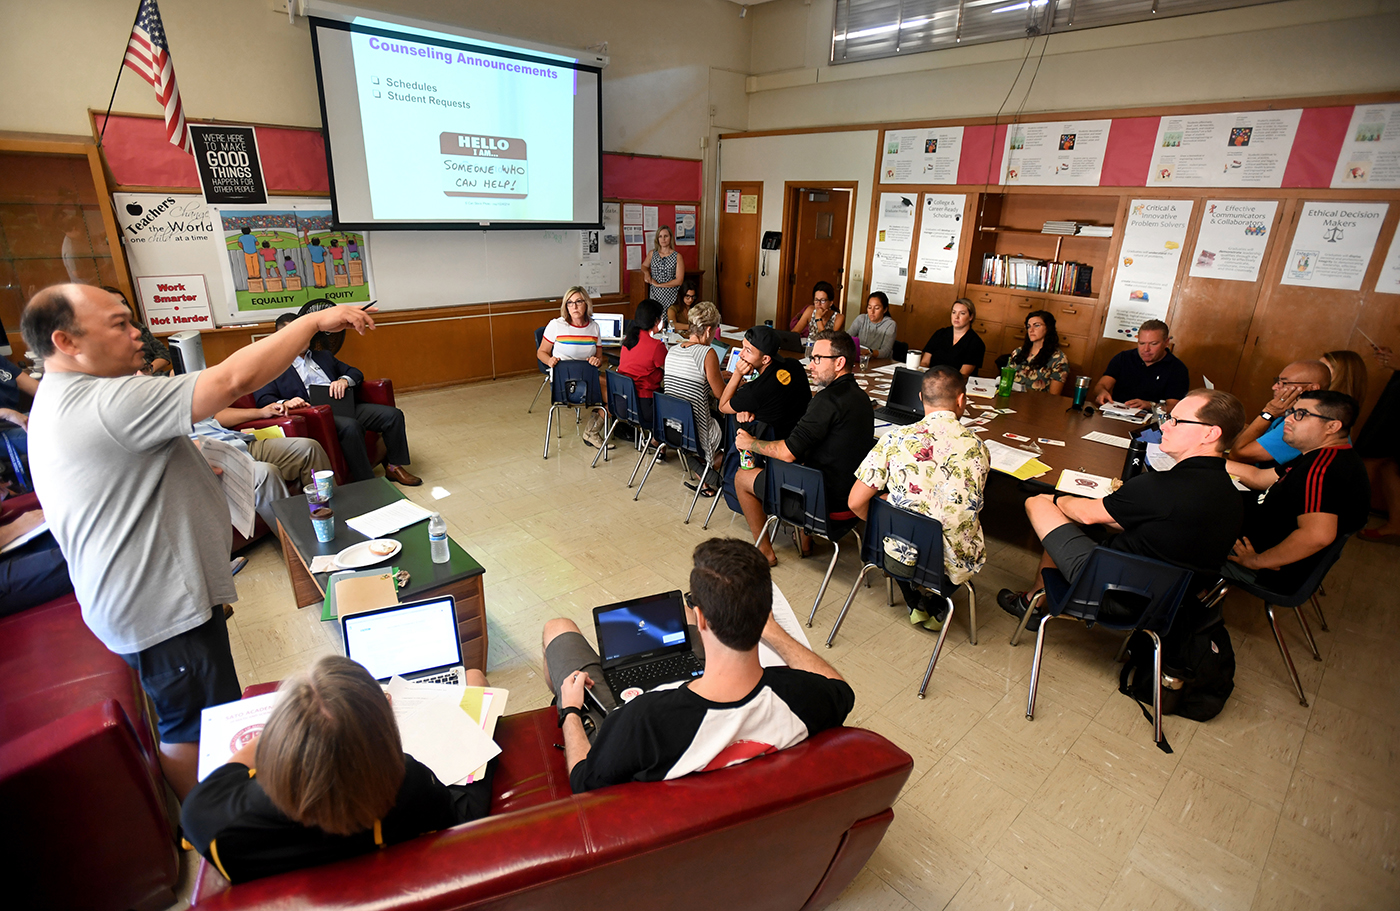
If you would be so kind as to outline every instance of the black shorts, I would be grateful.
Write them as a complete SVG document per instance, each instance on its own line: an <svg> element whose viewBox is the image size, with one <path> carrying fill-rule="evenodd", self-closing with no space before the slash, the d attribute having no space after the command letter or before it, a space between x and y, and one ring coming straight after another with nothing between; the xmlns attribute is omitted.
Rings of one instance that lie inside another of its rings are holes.
<svg viewBox="0 0 1400 911"><path fill-rule="evenodd" d="M766 510L768 505L766 502L766 469L761 467L753 477L753 492L759 502Z"/></svg>
<svg viewBox="0 0 1400 911"><path fill-rule="evenodd" d="M1079 526L1072 523L1068 523L1057 527L1049 532L1042 541L1046 553L1051 557L1060 573L1072 584L1084 569L1092 552L1099 544Z"/></svg>
<svg viewBox="0 0 1400 911"><path fill-rule="evenodd" d="M138 671L143 689L154 705L157 713L160 740L165 743L197 743L200 735L201 712L203 708L239 700L242 692L233 662L223 606L214 605L210 619L201 625L136 653L120 655L127 664Z"/></svg>

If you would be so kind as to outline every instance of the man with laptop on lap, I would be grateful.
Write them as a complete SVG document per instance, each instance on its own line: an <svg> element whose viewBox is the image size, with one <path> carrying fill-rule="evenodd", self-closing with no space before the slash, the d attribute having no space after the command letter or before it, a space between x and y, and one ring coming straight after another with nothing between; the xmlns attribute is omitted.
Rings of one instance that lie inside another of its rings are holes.
<svg viewBox="0 0 1400 911"><path fill-rule="evenodd" d="M594 651L571 620L549 620L543 632L545 670L557 700L572 791L578 793L624 782L670 780L695 772L715 770L795 745L811 735L842 724L854 704L854 693L833 667L790 637L772 618L772 580L767 562L753 545L737 539L712 538L696 547L687 600L694 613L694 627L687 630L685 606L678 592L595 609L595 624L604 658ZM678 664L680 668L615 692L612 684L626 682L628 672L647 672L646 664ZM760 663L759 642L767 645L787 666L765 667ZM593 719L606 711L600 725Z"/></svg>

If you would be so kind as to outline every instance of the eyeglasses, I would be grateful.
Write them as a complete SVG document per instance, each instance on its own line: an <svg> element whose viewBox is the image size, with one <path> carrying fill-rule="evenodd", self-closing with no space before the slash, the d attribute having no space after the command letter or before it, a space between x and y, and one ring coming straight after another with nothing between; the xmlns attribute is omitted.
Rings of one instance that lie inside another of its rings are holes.
<svg viewBox="0 0 1400 911"><path fill-rule="evenodd" d="M1318 413L1311 412L1303 408L1294 408L1284 412L1284 418L1291 417L1296 421L1312 417L1325 421L1329 421L1338 420Z"/></svg>
<svg viewBox="0 0 1400 911"><path fill-rule="evenodd" d="M814 304L825 304L830 303L830 298L818 298L814 297Z"/></svg>
<svg viewBox="0 0 1400 911"><path fill-rule="evenodd" d="M690 591L686 591L683 596L685 605L692 610L698 609L698 606L693 599Z"/></svg>
<svg viewBox="0 0 1400 911"><path fill-rule="evenodd" d="M814 353L809 356L810 361L814 362L822 360L834 360L841 357L840 355L823 355Z"/></svg>
<svg viewBox="0 0 1400 911"><path fill-rule="evenodd" d="M1283 385L1287 386L1296 385L1309 385L1309 383L1302 381L1292 381L1280 376L1276 376L1272 382L1275 385Z"/></svg>
<svg viewBox="0 0 1400 911"><path fill-rule="evenodd" d="M1190 424L1204 426L1215 426L1207 422L1203 422L1194 420L1182 419L1178 418L1174 415L1169 415L1163 418L1162 423L1164 427L1169 423L1173 425L1184 424Z"/></svg>

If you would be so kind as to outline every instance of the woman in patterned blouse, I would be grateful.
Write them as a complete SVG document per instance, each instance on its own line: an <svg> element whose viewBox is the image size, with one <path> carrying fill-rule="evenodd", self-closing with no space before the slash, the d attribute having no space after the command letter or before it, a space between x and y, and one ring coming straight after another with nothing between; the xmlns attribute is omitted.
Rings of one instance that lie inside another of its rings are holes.
<svg viewBox="0 0 1400 911"><path fill-rule="evenodd" d="M1028 314L1025 321L1026 340L1022 347L1012 353L1007 364L1016 370L1015 380L1027 391L1048 391L1053 395L1060 395L1069 371L1067 358L1059 348L1059 341L1054 316L1045 310L1037 310Z"/></svg>

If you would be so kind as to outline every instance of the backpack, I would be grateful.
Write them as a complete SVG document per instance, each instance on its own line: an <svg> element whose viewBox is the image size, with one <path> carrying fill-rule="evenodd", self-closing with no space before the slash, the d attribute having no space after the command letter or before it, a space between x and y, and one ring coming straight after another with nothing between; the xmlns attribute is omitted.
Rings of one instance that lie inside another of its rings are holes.
<svg viewBox="0 0 1400 911"><path fill-rule="evenodd" d="M1162 687L1162 715L1178 715L1200 721L1209 721L1221 712L1234 687L1235 656L1228 631L1217 611L1212 618L1184 637L1169 636L1164 644L1162 675L1181 681L1180 688ZM1128 657L1120 674L1120 691L1136 700L1148 720L1152 720L1150 709L1153 697L1153 642L1145 632L1135 631L1128 642ZM1173 752L1164 739L1158 746L1166 752Z"/></svg>

